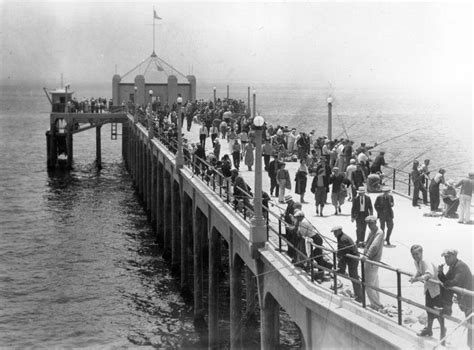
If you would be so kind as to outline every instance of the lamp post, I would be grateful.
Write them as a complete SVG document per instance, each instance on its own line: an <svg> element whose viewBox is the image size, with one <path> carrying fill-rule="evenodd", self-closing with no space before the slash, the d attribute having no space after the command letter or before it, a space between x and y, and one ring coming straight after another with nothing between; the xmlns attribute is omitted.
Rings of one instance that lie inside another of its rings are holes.
<svg viewBox="0 0 474 350"><path fill-rule="evenodd" d="M249 116L251 115L250 98L250 87L248 87L248 105L247 103L248 108Z"/></svg>
<svg viewBox="0 0 474 350"><path fill-rule="evenodd" d="M67 84L65 86L65 103L64 112L68 113L69 112L68 107L68 90L70 86L71 85Z"/></svg>
<svg viewBox="0 0 474 350"><path fill-rule="evenodd" d="M215 109L216 101L216 87L213 87L213 95L214 103L214 107Z"/></svg>
<svg viewBox="0 0 474 350"><path fill-rule="evenodd" d="M253 123L256 139L255 171L254 186L254 217L251 222L250 239L250 247L253 257L256 258L256 250L260 247L264 246L266 241L266 223L263 216L262 203L262 134L264 122L264 118L261 116L255 116L253 119ZM254 95L254 106L255 104L255 93Z"/></svg>
<svg viewBox="0 0 474 350"><path fill-rule="evenodd" d="M150 89L149 91L150 101L149 99L150 105L151 106L153 94L153 90Z"/></svg>
<svg viewBox="0 0 474 350"><path fill-rule="evenodd" d="M328 139L331 140L332 140L332 105L333 99L330 95L327 99L328 107Z"/></svg>
<svg viewBox="0 0 474 350"><path fill-rule="evenodd" d="M255 118L256 116L256 90L253 90L253 104L252 117Z"/></svg>
<svg viewBox="0 0 474 350"><path fill-rule="evenodd" d="M184 157L182 143L182 124L181 115L182 101L182 97L179 95L177 98L177 118L178 138L177 142L178 141L176 157L176 165L178 168L182 168L184 164Z"/></svg>

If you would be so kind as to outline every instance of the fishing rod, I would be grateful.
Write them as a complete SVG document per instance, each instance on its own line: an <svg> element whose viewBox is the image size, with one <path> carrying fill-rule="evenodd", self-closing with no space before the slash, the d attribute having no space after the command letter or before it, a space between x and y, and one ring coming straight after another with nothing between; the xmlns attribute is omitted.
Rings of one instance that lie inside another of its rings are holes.
<svg viewBox="0 0 474 350"><path fill-rule="evenodd" d="M379 143L378 142L376 146L372 147L375 148L385 143L401 137L416 131L420 130L422 128L417 128L399 135L392 137Z"/></svg>
<svg viewBox="0 0 474 350"><path fill-rule="evenodd" d="M392 168L398 171L402 170L411 163L413 162L413 160L418 158L429 151L435 146L431 145L429 146L421 152L415 155L410 155L407 160L401 163L397 168Z"/></svg>
<svg viewBox="0 0 474 350"><path fill-rule="evenodd" d="M453 166L461 164L466 163L466 161L459 161L461 162L457 162L449 165L443 168L449 168Z"/></svg>
<svg viewBox="0 0 474 350"><path fill-rule="evenodd" d="M347 130L350 129L358 123L360 121L356 121L353 123L341 133L340 133L335 137L336 139L343 135L345 133L347 133Z"/></svg>
<svg viewBox="0 0 474 350"><path fill-rule="evenodd" d="M349 138L349 134L348 136L347 129L346 130L345 125L342 119L338 113L337 116L341 123L343 128L343 130L347 138L348 140Z"/></svg>

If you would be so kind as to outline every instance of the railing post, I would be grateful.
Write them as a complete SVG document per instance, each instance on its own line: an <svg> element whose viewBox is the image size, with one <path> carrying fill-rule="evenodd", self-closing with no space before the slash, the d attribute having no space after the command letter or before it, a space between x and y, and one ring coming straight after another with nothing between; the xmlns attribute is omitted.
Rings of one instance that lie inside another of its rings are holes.
<svg viewBox="0 0 474 350"><path fill-rule="evenodd" d="M395 190L396 180L396 169L393 169L393 179L392 177L393 181L393 190Z"/></svg>
<svg viewBox="0 0 474 350"><path fill-rule="evenodd" d="M281 237L282 233L282 221L280 217L278 220L278 232L279 248L280 253L282 250L282 241Z"/></svg>
<svg viewBox="0 0 474 350"><path fill-rule="evenodd" d="M411 194L411 174L408 174L408 196L412 195Z"/></svg>
<svg viewBox="0 0 474 350"><path fill-rule="evenodd" d="M401 282L401 274L399 270L397 270L397 298L398 318L398 324L401 325L402 325L402 303L401 299L402 295Z"/></svg>
<svg viewBox="0 0 474 350"><path fill-rule="evenodd" d="M227 194L226 203L229 204L230 202L230 186L231 184L229 179L226 179L227 184L226 185L226 190Z"/></svg>
<svg viewBox="0 0 474 350"><path fill-rule="evenodd" d="M269 239L269 208L266 209L267 213L266 218L266 222L267 238L267 242Z"/></svg>
<svg viewBox="0 0 474 350"><path fill-rule="evenodd" d="M337 261L337 254L334 250L333 255L333 269L334 283L333 281L334 287L334 291L336 295L337 293L337 275L336 271Z"/></svg>
<svg viewBox="0 0 474 350"><path fill-rule="evenodd" d="M362 300L362 304L363 308L366 308L366 302L365 283L365 263L362 259L361 261L361 288Z"/></svg>

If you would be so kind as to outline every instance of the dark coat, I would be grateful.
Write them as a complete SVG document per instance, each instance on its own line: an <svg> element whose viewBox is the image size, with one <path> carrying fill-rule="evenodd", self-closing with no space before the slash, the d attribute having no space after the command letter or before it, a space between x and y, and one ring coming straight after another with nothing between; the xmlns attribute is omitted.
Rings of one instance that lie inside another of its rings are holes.
<svg viewBox="0 0 474 350"><path fill-rule="evenodd" d="M307 180L307 173L302 171L300 171L298 170L295 176L295 193L298 194L304 194L306 190Z"/></svg>
<svg viewBox="0 0 474 350"><path fill-rule="evenodd" d="M370 197L364 194L365 198L365 207L363 212L360 211L360 194L353 199L352 204L351 217L355 219L360 218L358 219L362 219L361 215L363 215L364 220L366 216L373 215L373 208L372 204L371 199Z"/></svg>
<svg viewBox="0 0 474 350"><path fill-rule="evenodd" d="M377 197L374 206L377 212L378 217L382 220L394 219L394 215L392 207L394 206L394 200L392 195L388 195L388 197L386 197L382 194Z"/></svg>

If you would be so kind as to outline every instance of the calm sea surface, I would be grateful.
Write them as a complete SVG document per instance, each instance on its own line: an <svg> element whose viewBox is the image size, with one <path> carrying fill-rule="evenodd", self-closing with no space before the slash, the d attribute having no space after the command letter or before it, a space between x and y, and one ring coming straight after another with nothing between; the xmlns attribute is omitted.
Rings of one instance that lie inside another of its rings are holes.
<svg viewBox="0 0 474 350"><path fill-rule="evenodd" d="M103 171L97 172L94 167L95 147L94 129L74 136L75 167L73 171L47 174L45 132L48 128L50 106L41 88L2 87L0 96L0 347L11 348L38 347L42 348L85 347L199 347L203 344L192 323L192 306L181 299L178 287L160 253L160 248L155 244L152 229L132 187L132 183L122 164L120 140L110 141L108 125L103 128ZM472 169L472 110L469 92L459 97L415 96L397 91L364 90L348 90L334 92L334 136L345 135L343 124L350 138L357 142L381 142L413 130L418 130L384 144L388 161L395 166L428 149L423 158L432 158L432 170L442 166L447 168L447 177L457 179ZM257 86L257 109L270 123L286 125L305 131L315 129L318 135L326 134L327 127L326 90L297 86L262 86ZM100 87L75 87L77 97L110 97L110 91ZM231 96L247 101L247 87L239 84L231 87ZM198 86L198 97L208 99L212 92L212 85ZM217 86L218 92L225 91L225 85ZM291 333L286 342L291 346Z"/></svg>

